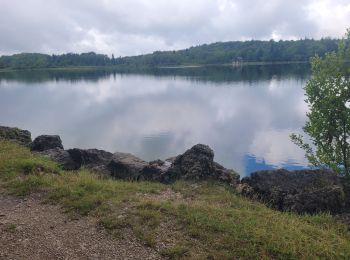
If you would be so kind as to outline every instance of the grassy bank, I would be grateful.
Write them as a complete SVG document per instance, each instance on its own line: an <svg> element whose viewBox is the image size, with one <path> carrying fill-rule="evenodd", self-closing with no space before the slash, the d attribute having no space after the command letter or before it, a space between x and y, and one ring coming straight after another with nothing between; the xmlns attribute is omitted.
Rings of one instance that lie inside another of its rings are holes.
<svg viewBox="0 0 350 260"><path fill-rule="evenodd" d="M47 202L60 205L73 217L79 217L89 214L99 219L99 223L107 229L117 239L123 239L126 232L131 230L144 244L157 250L161 255L174 259L185 257L199 259L228 259L237 258L254 259L258 258L295 259L312 259L319 258L338 259L350 257L350 235L345 226L337 222L329 215L302 216L274 211L257 202L253 202L239 196L229 187L207 182L197 183L178 182L170 186L155 183L114 181L94 174L86 170L75 172L63 172L55 163L43 157L31 154L27 149L8 142L0 141L0 191L23 196L35 192L47 193Z"/></svg>

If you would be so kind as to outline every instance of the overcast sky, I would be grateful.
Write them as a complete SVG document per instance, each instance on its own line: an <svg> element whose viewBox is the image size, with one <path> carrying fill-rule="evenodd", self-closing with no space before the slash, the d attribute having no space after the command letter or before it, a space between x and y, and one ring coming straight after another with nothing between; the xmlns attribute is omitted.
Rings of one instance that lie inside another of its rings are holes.
<svg viewBox="0 0 350 260"><path fill-rule="evenodd" d="M220 41L259 39L277 39L319 38L327 36L341 37L350 25L350 0L0 0L0 55L22 52L38 52L47 53L82 52L93 51L118 56L132 55L151 52L158 50L171 50L184 48L195 45Z"/></svg>

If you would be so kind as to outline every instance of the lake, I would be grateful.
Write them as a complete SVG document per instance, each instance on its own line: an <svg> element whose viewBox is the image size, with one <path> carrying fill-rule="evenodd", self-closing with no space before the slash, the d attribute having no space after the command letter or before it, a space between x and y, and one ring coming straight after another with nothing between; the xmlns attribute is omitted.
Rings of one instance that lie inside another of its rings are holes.
<svg viewBox="0 0 350 260"><path fill-rule="evenodd" d="M227 66L219 66L181 69L157 69L132 72L128 71L121 72L102 70L40 70L0 73L0 125L14 126L31 131L34 138L41 134L59 134L66 148L96 148L111 151L129 152L146 160L162 159L182 153L187 149L198 143L208 144L215 151L215 160L227 167L235 170L244 176L256 170L284 167L288 169L303 169L307 164L303 151L291 142L289 136L292 132L299 133L306 119L307 106L304 102L304 92L303 87L309 77L309 66L301 64L269 65L235 67Z"/></svg>

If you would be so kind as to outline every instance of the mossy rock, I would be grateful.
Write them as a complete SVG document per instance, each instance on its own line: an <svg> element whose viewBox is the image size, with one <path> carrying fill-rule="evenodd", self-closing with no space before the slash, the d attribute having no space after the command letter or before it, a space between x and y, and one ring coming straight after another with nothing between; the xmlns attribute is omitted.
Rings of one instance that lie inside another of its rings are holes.
<svg viewBox="0 0 350 260"><path fill-rule="evenodd" d="M26 130L22 130L18 128L14 128L10 127L0 126L0 140L6 140L13 141L19 144L27 146L32 142L31 135L31 133L30 132Z"/></svg>

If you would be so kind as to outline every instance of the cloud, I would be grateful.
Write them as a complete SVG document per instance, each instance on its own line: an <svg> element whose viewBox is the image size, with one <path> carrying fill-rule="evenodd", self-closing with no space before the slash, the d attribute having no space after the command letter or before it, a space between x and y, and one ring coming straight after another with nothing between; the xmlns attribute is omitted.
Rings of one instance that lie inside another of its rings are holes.
<svg viewBox="0 0 350 260"><path fill-rule="evenodd" d="M280 130L270 129L266 129L260 132L257 132L255 137L249 147L250 153L254 155L258 155L258 159L263 160L268 164L280 168L284 166L286 162L291 161L296 162L300 165L308 165L307 161L302 150L293 143L285 141L289 139L291 132L300 132L300 130L296 128L297 129L286 129Z"/></svg>
<svg viewBox="0 0 350 260"><path fill-rule="evenodd" d="M280 0L194 0L190 2L183 0L131 0L127 1L117 0L77 0L73 1L63 0L29 0L25 1L15 0L0 0L0 54L8 54L20 52L33 52L56 53L93 51L110 54L117 56L132 55L150 52L157 50L169 50L183 48L194 45L220 41L254 39L293 39L307 37L319 38L323 36L329 36L338 37L344 34L346 28L350 22L350 4L344 0L303 0L288 1Z"/></svg>

